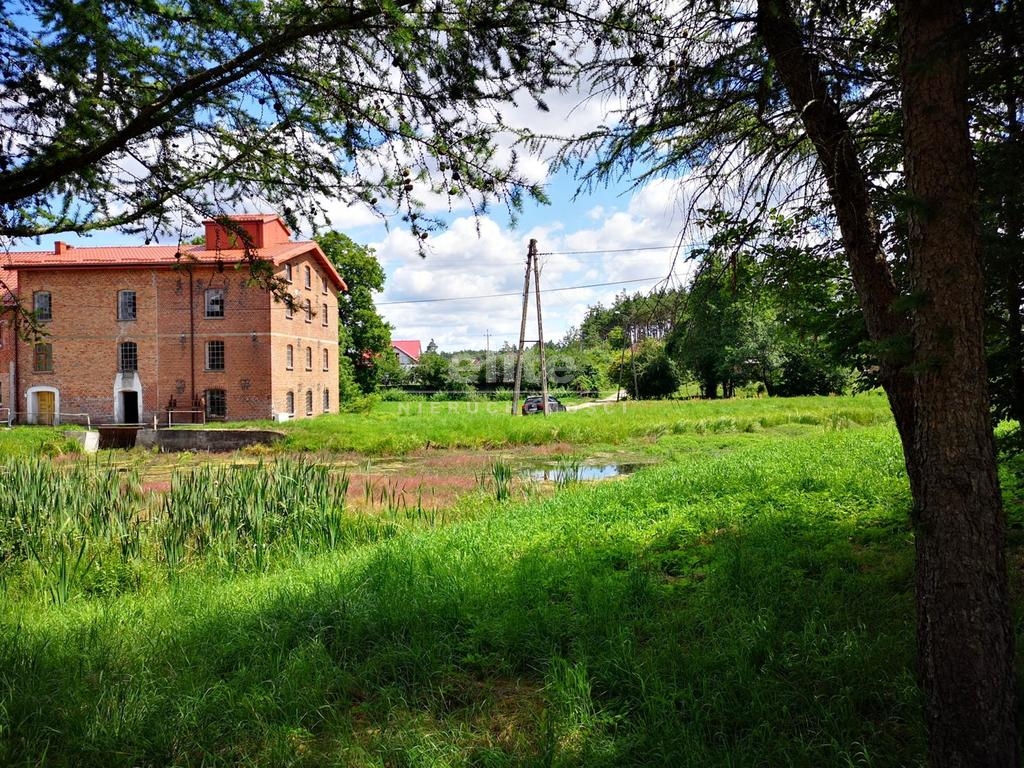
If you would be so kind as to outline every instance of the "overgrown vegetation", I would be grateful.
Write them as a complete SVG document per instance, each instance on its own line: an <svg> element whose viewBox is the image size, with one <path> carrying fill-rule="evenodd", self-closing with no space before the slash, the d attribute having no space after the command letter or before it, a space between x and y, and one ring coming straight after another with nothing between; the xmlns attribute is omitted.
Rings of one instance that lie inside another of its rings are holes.
<svg viewBox="0 0 1024 768"><path fill-rule="evenodd" d="M83 460L64 467L38 458L5 461L2 503L3 528L4 600L0 609L0 761L6 765L340 765L544 766L924 765L924 735L913 665L913 553L909 501L899 442L877 397L786 402L637 404L596 417L598 409L535 419L490 418L490 424L538 430L533 439L559 440L560 430L578 429L593 442L622 440L664 461L627 479L597 484L576 482L581 453L561 460L551 496L509 495L510 464L492 462L474 513L439 527L414 524L413 515L356 514L340 496L347 479L314 458L181 470L162 499L141 494L135 474ZM88 568L60 600L53 596L54 570L32 562L32 548L67 544L66 568ZM373 411L374 428L432 439L428 416L398 415L396 404ZM447 413L437 418L453 431L487 419L487 414ZM1006 469L1010 516L1021 522L1020 485ZM307 422L307 432L338 430L336 418ZM177 539L183 555L172 569L166 551Z"/></svg>

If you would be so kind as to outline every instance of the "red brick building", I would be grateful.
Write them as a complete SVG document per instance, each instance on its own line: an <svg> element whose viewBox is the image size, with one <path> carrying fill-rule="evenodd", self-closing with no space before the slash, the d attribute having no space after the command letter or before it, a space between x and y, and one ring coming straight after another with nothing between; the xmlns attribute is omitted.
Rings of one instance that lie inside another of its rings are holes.
<svg viewBox="0 0 1024 768"><path fill-rule="evenodd" d="M202 411L207 419L238 420L301 417L336 411L338 375L338 292L347 287L315 241L293 242L283 221L275 215L235 215L229 230L214 221L205 222L205 242L200 245L125 247L72 247L58 241L53 253L25 252L0 255L0 268L16 274L18 297L34 311L47 336L36 341L4 341L0 361L9 356L2 395L22 423L82 420L86 414L93 423L142 423L191 421L194 411ZM269 290L252 284L249 259L238 240L239 227L256 257L267 262L295 299L294 309L275 299Z"/></svg>
<svg viewBox="0 0 1024 768"><path fill-rule="evenodd" d="M16 378L15 377L16 335L14 329L13 315L10 311L16 303L17 289L17 273L5 270L0 265L0 423L9 423L15 410L13 403L13 396ZM5 313L2 308L8 308Z"/></svg>

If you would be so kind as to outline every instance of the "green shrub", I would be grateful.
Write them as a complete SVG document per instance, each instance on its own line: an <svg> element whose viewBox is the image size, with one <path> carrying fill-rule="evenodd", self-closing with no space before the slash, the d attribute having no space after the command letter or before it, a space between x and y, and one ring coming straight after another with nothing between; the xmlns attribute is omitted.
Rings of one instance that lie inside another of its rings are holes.
<svg viewBox="0 0 1024 768"><path fill-rule="evenodd" d="M371 412L381 401L381 397L376 394L370 394L356 397L341 403L339 410L344 413L356 413L363 414Z"/></svg>
<svg viewBox="0 0 1024 768"><path fill-rule="evenodd" d="M383 402L409 402L423 399L421 395L417 395L406 391L402 389L393 387L381 390L378 394Z"/></svg>

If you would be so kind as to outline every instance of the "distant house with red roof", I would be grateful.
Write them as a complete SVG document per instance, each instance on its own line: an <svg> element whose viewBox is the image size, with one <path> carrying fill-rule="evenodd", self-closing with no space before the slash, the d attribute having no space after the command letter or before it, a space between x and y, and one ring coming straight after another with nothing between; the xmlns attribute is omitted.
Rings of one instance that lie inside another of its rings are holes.
<svg viewBox="0 0 1024 768"><path fill-rule="evenodd" d="M422 353L420 340L392 340L392 347L396 354L399 363L402 368L409 368L418 365Z"/></svg>
<svg viewBox="0 0 1024 768"><path fill-rule="evenodd" d="M274 214L232 215L227 223L205 221L205 239L199 245L120 247L73 247L58 241L52 252L14 252L0 255L0 276L15 274L17 295L24 306L33 310L46 335L33 341L15 341L4 400L24 423L56 423L88 417L92 423L145 423L190 420L196 415L215 420L291 418L337 410L338 359L338 291L347 289L344 281L315 241L293 241L285 223ZM295 299L291 306L253 283L250 267L255 258Z"/></svg>

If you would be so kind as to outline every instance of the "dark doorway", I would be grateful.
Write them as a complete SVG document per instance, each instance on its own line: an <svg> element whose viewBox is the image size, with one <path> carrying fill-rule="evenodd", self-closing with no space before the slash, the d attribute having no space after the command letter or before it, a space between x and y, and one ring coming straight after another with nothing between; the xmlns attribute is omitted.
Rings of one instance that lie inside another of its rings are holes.
<svg viewBox="0 0 1024 768"><path fill-rule="evenodd" d="M138 393L134 391L122 391L122 401L123 423L132 424L139 423L139 412Z"/></svg>

